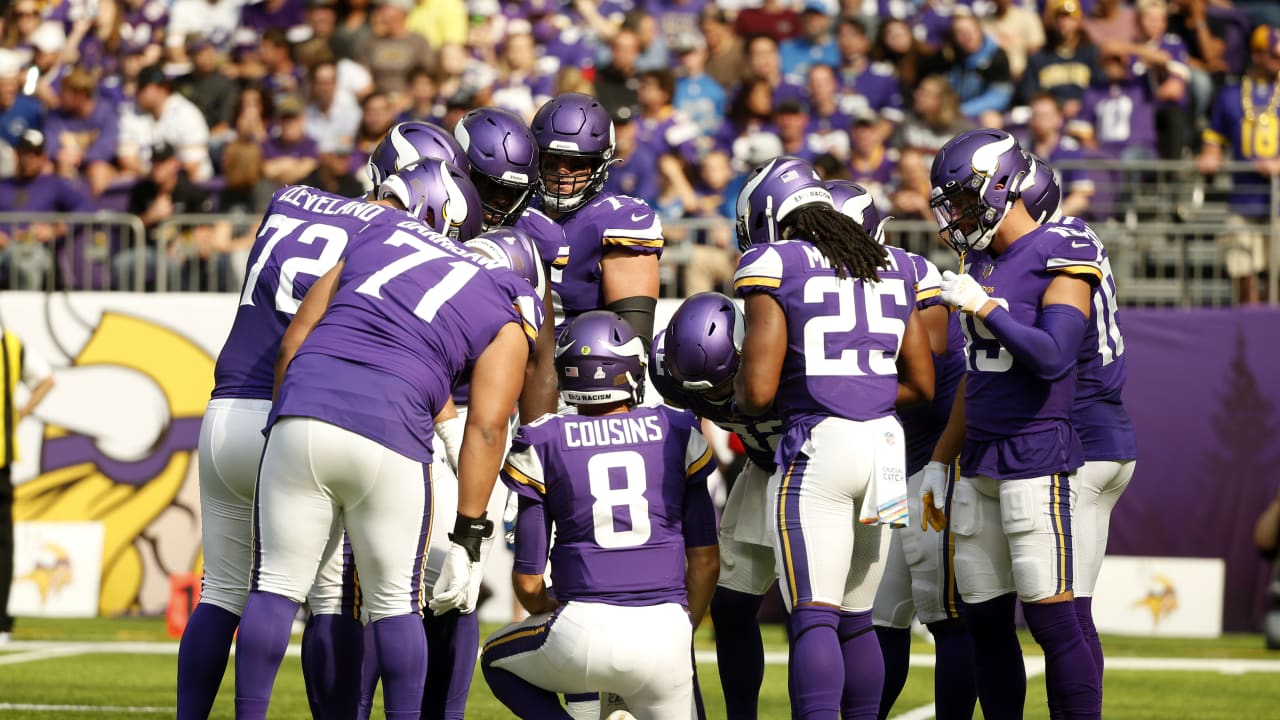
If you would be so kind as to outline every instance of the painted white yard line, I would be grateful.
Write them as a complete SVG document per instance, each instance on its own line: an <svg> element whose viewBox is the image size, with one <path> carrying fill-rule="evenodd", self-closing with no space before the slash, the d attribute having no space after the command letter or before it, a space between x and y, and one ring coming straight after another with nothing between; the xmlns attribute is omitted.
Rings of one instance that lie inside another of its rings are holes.
<svg viewBox="0 0 1280 720"><path fill-rule="evenodd" d="M170 707L129 706L68 705L42 704L8 703L0 703L0 711L8 710L34 712L56 712L60 713L75 712L148 714L172 714L176 712L176 708Z"/></svg>
<svg viewBox="0 0 1280 720"><path fill-rule="evenodd" d="M13 657L24 657L39 651L54 653L47 657L59 657L58 650L68 655L85 654L177 655L179 643L166 641L12 641L3 646L7 650L22 650L31 651L12 655L0 654L0 664L23 662L44 659L40 657L31 657L21 660L9 660ZM288 646L286 655L294 657L300 656L300 644L294 643ZM231 650L234 656L234 645Z"/></svg>
<svg viewBox="0 0 1280 720"><path fill-rule="evenodd" d="M24 652L7 653L0 656L0 665L11 665L54 658L67 657L83 654L85 651L80 644L74 644L55 647L49 647L30 649Z"/></svg>

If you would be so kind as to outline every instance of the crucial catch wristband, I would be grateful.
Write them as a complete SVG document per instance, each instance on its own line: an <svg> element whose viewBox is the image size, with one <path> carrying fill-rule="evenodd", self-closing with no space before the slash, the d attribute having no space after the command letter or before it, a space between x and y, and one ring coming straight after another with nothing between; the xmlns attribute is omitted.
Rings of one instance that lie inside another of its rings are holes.
<svg viewBox="0 0 1280 720"><path fill-rule="evenodd" d="M494 529L494 523L487 519L487 513L478 518L471 518L457 513L453 532L448 534L449 540L465 549L471 562L479 562L481 545L483 540L491 537Z"/></svg>

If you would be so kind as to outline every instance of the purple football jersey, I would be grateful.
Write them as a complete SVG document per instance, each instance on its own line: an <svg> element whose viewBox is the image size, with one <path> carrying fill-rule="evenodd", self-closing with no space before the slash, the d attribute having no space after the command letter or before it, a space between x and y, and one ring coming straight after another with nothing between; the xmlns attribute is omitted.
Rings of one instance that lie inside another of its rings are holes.
<svg viewBox="0 0 1280 720"><path fill-rule="evenodd" d="M537 209L527 207L512 227L527 233L535 242L543 262L550 268L563 268L568 261L569 249L564 228Z"/></svg>
<svg viewBox="0 0 1280 720"><path fill-rule="evenodd" d="M215 366L215 384L212 397L271 399L274 380L274 366L281 338L311 285L338 262L352 239L375 218L393 214L404 217L390 208L342 197L306 186L288 186L274 193L250 253L248 267L235 320Z"/></svg>
<svg viewBox="0 0 1280 720"><path fill-rule="evenodd" d="M889 247L889 267L879 270L880 281L875 283L837 277L828 260L813 244L802 240L790 240L751 247L741 258L735 277L735 293L741 297L763 292L777 300L787 316L788 348L774 405L788 428L807 418L838 417L862 422L893 414L897 393L896 360L910 315L916 303L914 266L903 250Z"/></svg>
<svg viewBox="0 0 1280 720"><path fill-rule="evenodd" d="M983 475L999 479L1030 478L1071 471L1083 464L1080 442L1069 421L1076 385L1075 372L1053 382L1041 380L1011 356L980 319L968 314L961 319L966 341L967 380L965 401L967 429L961 460L962 472L968 476ZM972 253L966 272L976 278L993 300L1005 306L1014 320L1028 326L1037 324L1043 293L1057 274L1074 275L1096 285L1102 277L1100 249L1091 239L1061 225L1044 225L1021 237L995 259L986 252Z"/></svg>
<svg viewBox="0 0 1280 720"><path fill-rule="evenodd" d="M931 402L899 410L899 416L906 438L907 473L912 476L929 462L936 444L947 424L958 385L965 372L964 354L965 346L958 314L948 312L947 349L943 355L934 354L935 392ZM936 267L924 257L908 252L916 273L916 307L920 310L943 305L940 296L941 276Z"/></svg>
<svg viewBox="0 0 1280 720"><path fill-rule="evenodd" d="M1092 126L1101 150L1109 157L1119 157L1121 152L1134 147L1146 148L1154 158L1156 151L1156 126L1155 119L1156 105L1153 99L1151 87L1145 80L1134 78L1127 81L1089 88L1084 94L1081 111L1078 121Z"/></svg>
<svg viewBox="0 0 1280 720"><path fill-rule="evenodd" d="M434 417L447 402L452 384L465 367L473 363L507 322L521 325L531 349L542 319L542 303L528 283L496 262L467 250L412 219L372 224L349 249L327 312L298 350L281 385L267 425L284 416L305 416L328 422L368 438L412 459L430 463Z"/></svg>
<svg viewBox="0 0 1280 720"><path fill-rule="evenodd" d="M550 548L551 572L555 595L562 602L573 600L629 606L646 606L669 602L687 603L685 576L685 548L711 546L718 542L715 515L705 484L716 463L693 414L664 406L641 406L625 413L602 416L547 415L519 429L502 472L503 481L522 498L513 570L525 574L543 574L548 556L549 525L555 524L554 544ZM541 511L543 527L534 527L539 513L527 514L529 506Z"/></svg>
<svg viewBox="0 0 1280 720"><path fill-rule="evenodd" d="M868 63L860 71L848 67L842 68L839 75L839 100L841 112L851 117L855 117L868 111L879 114L887 120L896 123L901 122L904 116L902 91L893 66L887 63Z"/></svg>
<svg viewBox="0 0 1280 720"><path fill-rule="evenodd" d="M552 265L552 288L557 320L557 335L571 321L584 312L605 307L600 262L607 249L620 248L639 254L652 254L660 256L663 248L663 232L660 218L644 201L627 196L603 192L583 207L558 219L564 231L569 249L568 262L561 268Z"/></svg>
<svg viewBox="0 0 1280 720"><path fill-rule="evenodd" d="M1115 282L1105 247L1082 219L1067 217L1060 223L1079 237L1087 237L1098 246L1102 279L1092 294L1092 315L1078 356L1076 392L1071 413L1071 422L1082 443L1085 460L1127 460L1136 458L1136 435L1131 421L1123 405L1121 394L1126 380L1125 347L1119 321Z"/></svg>
<svg viewBox="0 0 1280 720"><path fill-rule="evenodd" d="M775 453L782 430L782 422L776 414L753 417L738 412L731 396L720 402L713 401L701 394L686 391L668 374L665 364L665 349L655 346L649 368L649 374L653 387L668 403L688 410L727 431L738 435L742 442L748 458L758 466L771 472L776 468Z"/></svg>
<svg viewBox="0 0 1280 720"><path fill-rule="evenodd" d="M1248 88L1237 85L1228 85L1219 90L1210 110L1209 127L1203 131L1203 141L1221 145L1232 160L1249 161L1280 157L1280 109L1273 101L1280 93L1280 80L1264 83L1248 80ZM1269 178L1252 169L1233 173L1233 189L1229 205L1231 212L1253 218L1269 217L1270 211ZM1244 105L1247 99L1249 107L1248 113Z"/></svg>

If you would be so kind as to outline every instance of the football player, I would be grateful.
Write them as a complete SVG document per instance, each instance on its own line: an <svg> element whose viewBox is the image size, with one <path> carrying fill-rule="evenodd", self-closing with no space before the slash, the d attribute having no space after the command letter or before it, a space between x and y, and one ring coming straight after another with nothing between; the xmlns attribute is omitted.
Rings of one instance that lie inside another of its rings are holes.
<svg viewBox="0 0 1280 720"><path fill-rule="evenodd" d="M545 214L563 227L570 248L566 265L552 268L552 283L557 315L557 332L561 332L568 322L590 309L608 309L622 316L635 328L647 350L652 334L659 285L658 262L664 243L661 223L655 212L641 199L601 191L612 163L616 161L614 128L611 116L595 97L579 93L561 93L543 105L533 117L531 128L539 149L541 204Z"/></svg>
<svg viewBox="0 0 1280 720"><path fill-rule="evenodd" d="M689 717L693 711L692 633L706 613L719 565L714 513L705 482L716 465L694 415L665 406L641 407L647 357L639 336L625 319L609 311L590 311L577 317L560 336L555 355L564 401L577 408L577 414L545 416L520 428L502 472L503 481L520 496L513 581L519 598L532 617L498 631L487 640L481 660L485 677L496 697L520 718L570 718L556 694L604 691L621 695L636 719ZM553 589L543 581L549 551Z"/></svg>
<svg viewBox="0 0 1280 720"><path fill-rule="evenodd" d="M717 664L726 703L726 714L731 720L756 717L760 687L764 673L764 652L757 617L764 596L777 580L766 506L766 485L775 468L774 455L782 425L775 413L752 418L740 412L733 403L733 382L740 366L745 319L733 300L719 293L705 292L688 297L673 314L668 327L657 336L650 351L649 373L653 386L669 404L689 410L741 438L749 459L731 486L721 519L719 579L710 606L715 632Z"/></svg>
<svg viewBox="0 0 1280 720"><path fill-rule="evenodd" d="M402 211L412 206L421 211L413 191L418 182L400 177L366 202L337 196L306 186L288 186L274 193L249 256L249 263L235 320L215 366L215 387L202 425L199 452L203 549L205 561L202 596L184 632L178 658L178 715L182 718L207 718L216 696L249 587L252 502L264 440L262 433L271 405L274 363L284 331L314 282L330 270L368 224L387 215L408 220ZM339 592L323 601L312 596L317 607L331 601L330 618L352 613L352 597ZM323 630L347 657L359 642L357 625L354 640L349 632ZM341 576L344 561L341 554L334 554L336 571Z"/></svg>
<svg viewBox="0 0 1280 720"><path fill-rule="evenodd" d="M935 639L934 701L937 718L971 718L977 697L972 668L972 644L960 616L951 563L951 538L944 527L941 532L927 532L918 498L926 466L948 418L959 381L964 375L963 338L958 319L939 299L941 274L928 259L907 251L917 275L916 306L929 338L934 366L934 398L930 403L898 410L906 440L909 512L913 522L892 532L888 557L873 609L873 621L885 663L885 683L878 716L886 718L906 681L909 669L910 627L913 614L925 624ZM848 180L826 181L837 209L857 222L878 242L885 243L885 226L890 218L881 215L866 189Z"/></svg>
<svg viewBox="0 0 1280 720"><path fill-rule="evenodd" d="M431 515L432 420L446 404L453 379L470 363L476 383L459 460L460 482L453 541L432 601L434 607L475 606L475 593L469 572L479 559L480 542L493 531L484 511L503 456L509 413L522 385L526 362L541 322L542 304L529 286L496 263L469 252L425 225L381 223L316 284L286 332L276 365L276 391L255 502L254 563L236 657L237 717L264 718L276 672L287 645L291 618L315 578L326 545L335 545L345 525L360 574L360 594L374 629L387 713L420 714L427 650L420 617L427 593L421 570ZM465 191L449 204L465 203L478 220L479 204L470 181L443 162L427 161L400 171L402 177L421 165L445 167L450 181ZM447 211L429 198L416 195L410 204Z"/></svg>
<svg viewBox="0 0 1280 720"><path fill-rule="evenodd" d="M1084 464L1075 475L1076 500L1072 510L1076 570L1074 592L1075 611L1097 667L1100 691L1105 660L1091 611L1092 597L1108 541L1110 513L1131 480L1136 464L1136 435L1121 396L1126 377L1124 340L1119 323L1115 281L1104 245L1081 218L1061 218L1059 210L1061 191L1051 168L1031 155L1032 170L1022 188L1022 200L1030 215L1042 223L1062 223L1050 231L1076 238L1073 243L1087 239L1096 246L1097 262L1103 277L1092 293L1092 315L1077 360L1077 387L1071 410L1071 423L1081 441Z"/></svg>
<svg viewBox="0 0 1280 720"><path fill-rule="evenodd" d="M775 563L789 615L790 691L793 714L802 717L876 718L883 684L883 660L872 627L871 611L889 543L882 530L907 523L905 444L894 407L932 399L934 376L927 333L916 309L916 276L911 260L900 250L879 245L860 225L834 208L832 196L809 163L785 155L754 170L738 194L738 241L744 252L735 277L735 292L745 298L747 326L734 400L744 413L760 415L774 408L784 424L776 455L778 469L769 480L770 517L775 543Z"/></svg>
<svg viewBox="0 0 1280 720"><path fill-rule="evenodd" d="M1021 598L1025 620L1045 656L1049 704L1064 717L1101 717L1101 695L1095 663L1075 613L1072 507L1076 497L1076 471L1083 462L1080 440L1071 425L1071 407L1076 391L1076 363L1090 315L1093 291L1103 277L1097 245L1085 236L1037 223L1018 196L1031 164L1013 137L1002 130L980 129L962 134L946 144L932 162L932 204L944 239L962 256L965 274L943 273L942 299L963 313L967 369L964 391L931 459L948 463L960 450L960 473L953 486L949 525L955 541L956 581L965 604L964 615L974 643L979 699L986 717L1022 717L1027 681L1013 621L1015 598ZM921 492L925 512L944 509L945 477L926 475Z"/></svg>

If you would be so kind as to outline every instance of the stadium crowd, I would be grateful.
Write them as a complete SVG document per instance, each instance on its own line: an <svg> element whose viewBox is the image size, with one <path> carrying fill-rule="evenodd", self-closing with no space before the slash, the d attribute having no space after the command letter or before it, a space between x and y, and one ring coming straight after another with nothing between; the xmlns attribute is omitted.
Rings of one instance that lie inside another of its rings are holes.
<svg viewBox="0 0 1280 720"><path fill-rule="evenodd" d="M169 288L233 290L265 205L276 187L297 182L355 197L370 188L364 168L370 151L396 121L421 119L450 129L469 109L493 105L528 118L558 91L596 94L614 116L620 162L611 167L608 189L649 201L671 228L669 242L690 241L682 290L691 293L725 285L737 260L728 222L685 233L678 220L732 218L732 201L750 167L784 152L811 160L827 178L848 178L868 187L880 209L902 219L929 219L927 163L947 140L972 127L1004 127L1050 164L1064 164L1065 213L1097 220L1124 215L1126 198L1113 169L1086 170L1072 161L1196 158L1196 170L1213 175L1224 159L1255 160L1255 170L1232 177L1255 188L1230 207L1237 225L1265 222L1267 177L1280 174L1280 32L1280 6L1263 0L769 0L565 0L265 0L5 0L0 9L0 211L53 212L125 211L142 219L147 243L140 250L107 233L78 233L67 224L33 222L0 224L4 287L75 286L88 282L54 266L61 249L80 242L111 256L113 287L130 287L139 264L153 282L158 246L167 257ZM1236 275L1259 271L1261 246L1244 254ZM219 213L237 220L182 224L181 215Z"/></svg>

